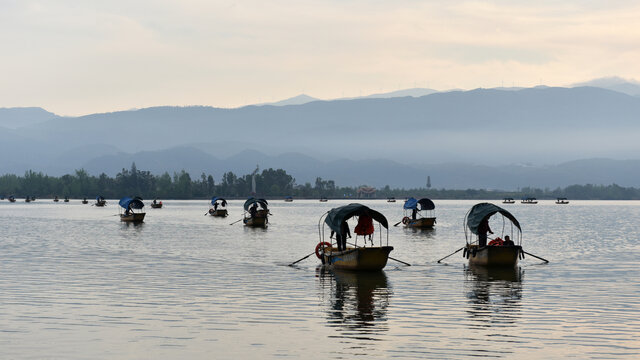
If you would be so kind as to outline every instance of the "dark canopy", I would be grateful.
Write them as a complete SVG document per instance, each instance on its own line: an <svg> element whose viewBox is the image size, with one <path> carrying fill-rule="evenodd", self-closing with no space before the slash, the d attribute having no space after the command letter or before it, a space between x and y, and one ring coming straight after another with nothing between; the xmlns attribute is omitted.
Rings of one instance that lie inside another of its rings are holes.
<svg viewBox="0 0 640 360"><path fill-rule="evenodd" d="M471 232L477 235L478 233L478 228L482 221L489 218L493 215L497 213L501 214L507 218L521 231L520 225L517 219L508 211L493 204L487 203L480 203L473 206L469 212L467 216L467 225Z"/></svg>
<svg viewBox="0 0 640 360"><path fill-rule="evenodd" d="M119 201L119 205L125 209L141 209L144 207L144 203L142 202L141 198L137 197L133 198L133 199L129 197L124 197Z"/></svg>
<svg viewBox="0 0 640 360"><path fill-rule="evenodd" d="M268 205L267 200L263 199L259 199L252 197L251 197L247 199L244 204L244 208L247 212L249 210L250 206L251 206L255 203L256 203L261 207L266 210Z"/></svg>
<svg viewBox="0 0 640 360"><path fill-rule="evenodd" d="M412 197L407 200L406 200L404 205L404 209L417 209L419 205L419 210L433 210L435 209L435 205L430 199L426 198L421 198L420 200L416 200L416 199Z"/></svg>
<svg viewBox="0 0 640 360"><path fill-rule="evenodd" d="M104 197L100 195L99 194L96 198L96 201L104 201Z"/></svg>
<svg viewBox="0 0 640 360"><path fill-rule="evenodd" d="M354 216L369 215L387 229L388 227L388 223L386 217L380 213L365 206L357 203L351 203L351 204L331 209L326 217L325 222L333 231L340 233L342 223L350 218Z"/></svg>
<svg viewBox="0 0 640 360"><path fill-rule="evenodd" d="M220 204L224 207L226 207L227 203L226 200L220 197L213 197L211 201L211 205L213 205L217 202L215 201L220 201Z"/></svg>

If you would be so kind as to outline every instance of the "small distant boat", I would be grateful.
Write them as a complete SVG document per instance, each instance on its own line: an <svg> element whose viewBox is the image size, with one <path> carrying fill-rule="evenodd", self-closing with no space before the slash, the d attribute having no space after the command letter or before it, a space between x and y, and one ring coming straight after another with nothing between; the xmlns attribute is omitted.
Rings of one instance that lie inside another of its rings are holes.
<svg viewBox="0 0 640 360"><path fill-rule="evenodd" d="M402 218L402 222L406 227L417 228L431 228L436 224L435 210L435 204L429 198L422 198L418 200L412 197L405 201L403 207L404 217Z"/></svg>
<svg viewBox="0 0 640 360"><path fill-rule="evenodd" d="M0 195L0 200L5 200L5 196L4 195Z"/></svg>
<svg viewBox="0 0 640 360"><path fill-rule="evenodd" d="M504 204L514 204L515 202L516 201L512 198L507 197L509 198L504 198L502 202Z"/></svg>
<svg viewBox="0 0 640 360"><path fill-rule="evenodd" d="M396 202L396 201L395 197L389 197L387 200L387 202L392 203Z"/></svg>
<svg viewBox="0 0 640 360"><path fill-rule="evenodd" d="M54 201L55 202L59 202L59 200L58 196L54 196L53 202Z"/></svg>
<svg viewBox="0 0 640 360"><path fill-rule="evenodd" d="M88 204L88 201L86 197L84 199L83 197L82 204Z"/></svg>
<svg viewBox="0 0 640 360"><path fill-rule="evenodd" d="M31 200L32 202L36 201L36 197L35 196L31 196Z"/></svg>
<svg viewBox="0 0 640 360"><path fill-rule="evenodd" d="M16 202L16 200L14 196L12 195L11 194L8 198L8 201L14 203L12 202Z"/></svg>
<svg viewBox="0 0 640 360"><path fill-rule="evenodd" d="M288 196L286 197L285 197L284 201L287 202L293 202L293 198L292 196Z"/></svg>
<svg viewBox="0 0 640 360"><path fill-rule="evenodd" d="M226 200L220 197L213 197L211 200L210 207L208 211L208 214L215 217L224 217L228 216L228 212L226 208L227 204Z"/></svg>
<svg viewBox="0 0 640 360"><path fill-rule="evenodd" d="M69 198L67 195L64 200L64 202L69 202Z"/></svg>
<svg viewBox="0 0 640 360"><path fill-rule="evenodd" d="M569 200L568 202L567 198L557 198L556 202L554 203L559 204L569 204Z"/></svg>
<svg viewBox="0 0 640 360"><path fill-rule="evenodd" d="M32 202L31 201L31 198L28 196L25 197L25 202L28 203Z"/></svg>
<svg viewBox="0 0 640 360"><path fill-rule="evenodd" d="M521 203L524 204L536 204L538 203L537 199L533 197L529 197L529 198L522 199Z"/></svg>
<svg viewBox="0 0 640 360"><path fill-rule="evenodd" d="M99 195L99 196L96 197L96 201L94 205L95 206L99 207L103 207L106 206L107 202L104 197Z"/></svg>
<svg viewBox="0 0 640 360"><path fill-rule="evenodd" d="M356 271L379 271L385 267L393 247L388 245L388 223L386 217L378 212L358 203L354 203L332 209L320 217L319 226L320 242L316 245L315 253L324 266L328 266L332 268ZM347 237L348 231L347 221L354 217L358 217L358 224L354 229L355 236L354 243L344 249L339 249L337 241L329 237L329 242L325 241L324 223L330 228L332 233L336 233L338 237ZM374 219L379 224L380 234L379 246L374 246L372 236L375 229L373 223ZM383 245L382 227L386 228L386 238L385 245ZM363 243L362 247L357 244L359 235L362 235ZM372 242L370 246L366 246L368 241Z"/></svg>
<svg viewBox="0 0 640 360"><path fill-rule="evenodd" d="M146 213L142 212L144 205L142 198L138 197L133 198L125 197L119 200L119 205L124 209L125 209L124 213L120 213L120 220L124 222L131 222L136 223L143 222L145 217ZM134 210L140 210L139 212L135 212Z"/></svg>
<svg viewBox="0 0 640 360"><path fill-rule="evenodd" d="M163 206L163 205L162 201L159 201L158 203L157 199L154 199L151 204L151 208L162 208Z"/></svg>
<svg viewBox="0 0 640 360"><path fill-rule="evenodd" d="M244 206L245 211L243 215L243 221L246 226L255 227L261 227L266 228L268 225L268 215L270 214L268 208L268 202L264 199L259 199L251 197L245 201Z"/></svg>
<svg viewBox="0 0 640 360"><path fill-rule="evenodd" d="M318 200L321 202L327 202L328 200L327 198L323 196L324 197L322 197Z"/></svg>
<svg viewBox="0 0 640 360"><path fill-rule="evenodd" d="M517 265L518 259L524 256L521 245L522 237L522 233L520 225L517 219L508 211L493 204L487 203L480 203L473 206L464 217L466 245L463 249L463 256L468 259L470 265L513 267ZM503 227L503 232L505 228L511 230L511 236L503 234L504 240L499 236L485 244L480 245L482 232L484 231L484 242L488 241L486 235L489 228L489 219L497 213L501 214L503 218L511 222L512 226ZM510 240L514 235L514 230L516 230L516 242Z"/></svg>

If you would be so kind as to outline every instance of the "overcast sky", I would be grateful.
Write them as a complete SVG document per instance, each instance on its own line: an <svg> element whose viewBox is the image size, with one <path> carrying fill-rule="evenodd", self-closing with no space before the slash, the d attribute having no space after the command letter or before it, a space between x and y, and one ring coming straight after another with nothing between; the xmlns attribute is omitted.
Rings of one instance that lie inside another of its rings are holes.
<svg viewBox="0 0 640 360"><path fill-rule="evenodd" d="M153 1L125 0L94 1L60 0L54 1L0 0L0 107L39 106L62 115L79 115L160 105L206 105L225 107L280 100L303 93L325 99L369 94L414 87L426 87L438 90L504 86L566 85L595 78L615 75L630 79L640 79L640 3L636 1L547 0L529 1L510 0L498 1L325 0L213 1L207 0Z"/></svg>

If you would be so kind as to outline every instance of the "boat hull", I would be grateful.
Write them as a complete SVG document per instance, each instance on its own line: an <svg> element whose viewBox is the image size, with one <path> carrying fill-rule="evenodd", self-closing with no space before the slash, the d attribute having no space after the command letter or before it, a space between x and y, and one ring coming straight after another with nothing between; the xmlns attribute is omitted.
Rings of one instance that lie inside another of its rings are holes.
<svg viewBox="0 0 640 360"><path fill-rule="evenodd" d="M467 245L467 255L469 260L469 264L472 265L498 267L515 267L518 262L519 255L522 250L521 246L486 246L481 248L476 245Z"/></svg>
<svg viewBox="0 0 640 360"><path fill-rule="evenodd" d="M430 218L421 218L414 220L409 220L405 226L411 228L431 228L435 225L436 220L435 216Z"/></svg>
<svg viewBox="0 0 640 360"><path fill-rule="evenodd" d="M349 248L344 251L339 251L333 247L326 247L322 253L322 260L324 265L337 269L357 271L375 271L382 270L386 265L389 257L389 253L393 250L393 246L384 246L382 247L371 247Z"/></svg>
<svg viewBox="0 0 640 360"><path fill-rule="evenodd" d="M247 218L243 218L245 219L243 221L246 226L253 227L259 227L266 228L268 223L268 218L266 217L251 217Z"/></svg>
<svg viewBox="0 0 640 360"><path fill-rule="evenodd" d="M96 202L94 205L97 207L104 207L106 205L106 201L104 202Z"/></svg>
<svg viewBox="0 0 640 360"><path fill-rule="evenodd" d="M151 208L162 208L163 204L162 203L158 203L154 204L153 203L149 206L151 206Z"/></svg>
<svg viewBox="0 0 640 360"><path fill-rule="evenodd" d="M143 221L145 217L146 213L132 213L134 214L127 215L121 214L120 216L120 220L124 222L135 222L133 223L139 222L143 222Z"/></svg>
<svg viewBox="0 0 640 360"><path fill-rule="evenodd" d="M216 217L224 217L228 216L228 211L225 209L220 209L216 210L210 209L209 212L210 215Z"/></svg>

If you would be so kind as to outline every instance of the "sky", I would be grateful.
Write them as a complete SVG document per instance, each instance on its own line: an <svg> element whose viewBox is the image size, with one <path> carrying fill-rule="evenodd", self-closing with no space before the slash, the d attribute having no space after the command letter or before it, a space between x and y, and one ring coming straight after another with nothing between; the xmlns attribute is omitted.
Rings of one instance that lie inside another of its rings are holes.
<svg viewBox="0 0 640 360"><path fill-rule="evenodd" d="M204 105L230 107L281 100L304 93L322 99L358 96L416 87L440 90L540 85L563 86L602 77L619 76L628 79L640 79L640 3L636 1L608 0L523 1L519 0L476 1L353 0L235 1L184 0L176 1L125 0L95 1L58 0L54 1L0 0L0 107L39 106L60 115L73 116L162 105Z"/></svg>

